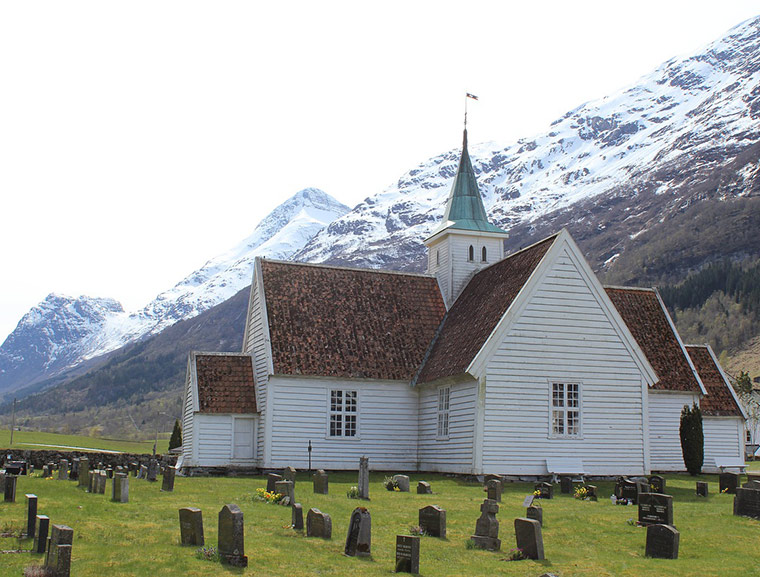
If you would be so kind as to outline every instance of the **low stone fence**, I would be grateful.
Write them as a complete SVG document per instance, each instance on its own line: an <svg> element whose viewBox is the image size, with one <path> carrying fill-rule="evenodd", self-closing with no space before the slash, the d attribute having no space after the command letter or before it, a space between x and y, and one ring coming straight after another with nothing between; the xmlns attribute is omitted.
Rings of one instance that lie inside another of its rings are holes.
<svg viewBox="0 0 760 577"><path fill-rule="evenodd" d="M135 462L146 465L153 456L149 454L116 453L81 451L68 451L43 449L39 450L6 449L0 449L0 464L11 455L11 460L24 460L31 464L38 472L45 465L49 463L57 463L62 459L67 459L70 464L75 457L87 457L92 467L102 462L105 467L114 468L119 465L127 467L130 462ZM173 466L176 462L177 456L156 454L156 459L163 465L169 465Z"/></svg>

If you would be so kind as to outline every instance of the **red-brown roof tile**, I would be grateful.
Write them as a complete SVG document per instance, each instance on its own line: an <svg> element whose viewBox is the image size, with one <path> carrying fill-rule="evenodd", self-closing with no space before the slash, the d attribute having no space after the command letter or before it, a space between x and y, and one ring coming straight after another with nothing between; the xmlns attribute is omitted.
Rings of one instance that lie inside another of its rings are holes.
<svg viewBox="0 0 760 577"><path fill-rule="evenodd" d="M222 354L212 354L196 353L194 357L197 378L199 409L200 413L224 413L249 414L257 412L252 360L249 355L228 353Z"/></svg>
<svg viewBox="0 0 760 577"><path fill-rule="evenodd" d="M742 416L742 412L730 390L730 386L723 377L720 370L706 346L687 345L686 349L707 391L707 395L700 400L701 413L706 416Z"/></svg>
<svg viewBox="0 0 760 577"><path fill-rule="evenodd" d="M652 289L605 287L606 292L618 311L657 375L660 379L650 388L657 390L692 392L701 392L701 389L687 358L662 306L656 292Z"/></svg>
<svg viewBox="0 0 760 577"><path fill-rule="evenodd" d="M436 279L431 276L262 260L262 274L272 351L274 374L298 374L336 377L410 380L416 371L445 313L445 307Z"/></svg>
<svg viewBox="0 0 760 577"><path fill-rule="evenodd" d="M556 234L481 271L473 277L449 310L439 335L433 344L429 355L416 381L421 383L464 373L467 367L482 347L499 321L503 317L522 288L556 239Z"/></svg>

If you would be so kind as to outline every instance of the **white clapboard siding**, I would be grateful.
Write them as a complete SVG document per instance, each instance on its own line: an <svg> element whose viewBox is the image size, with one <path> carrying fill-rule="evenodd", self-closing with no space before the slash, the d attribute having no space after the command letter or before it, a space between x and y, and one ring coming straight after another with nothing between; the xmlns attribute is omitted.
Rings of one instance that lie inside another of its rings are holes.
<svg viewBox="0 0 760 577"><path fill-rule="evenodd" d="M743 419L736 417L717 417L703 416L704 450L703 473L716 473L720 472L715 465L715 459L732 457L742 459L744 458L744 426Z"/></svg>
<svg viewBox="0 0 760 577"><path fill-rule="evenodd" d="M534 293L523 297L530 299L486 365L482 461L482 472L535 475L546 474L546 458L572 457L583 461L585 472L600 475L641 474L646 472L646 453L643 376L630 349L621 338L600 300L606 298L590 288L565 248L549 267ZM581 435L573 438L551 438L550 389L552 382L576 382L581 384Z"/></svg>
<svg viewBox="0 0 760 577"><path fill-rule="evenodd" d="M333 469L357 469L360 456L369 456L371 469L400 470L417 470L417 393L407 382L387 381L333 380L322 378L272 376L269 381L271 419L271 439L267 440L271 451L263 466L267 468L280 468L290 465L300 469L308 466L308 441L312 442L312 468ZM330 389L356 390L358 394L358 436L354 438L332 438L328 437L329 393Z"/></svg>
<svg viewBox="0 0 760 577"><path fill-rule="evenodd" d="M685 405L691 406L698 398L694 393L677 393L651 390L649 394L649 414L651 458L651 470L656 471L684 471L686 468L684 463L680 441L680 418L682 410Z"/></svg>
<svg viewBox="0 0 760 577"><path fill-rule="evenodd" d="M429 257L428 268L428 273L435 276L441 289L444 301L448 303L448 293L450 289L450 278L451 268L449 260L449 242L445 239L440 239L428 248Z"/></svg>
<svg viewBox="0 0 760 577"><path fill-rule="evenodd" d="M190 367L190 363L188 363L188 369L185 384L185 393L183 409L182 427L183 455L183 462L185 466L195 466L197 453L195 444L196 440L194 415L193 410L195 401L194 396L194 389L192 379L192 373Z"/></svg>
<svg viewBox="0 0 760 577"><path fill-rule="evenodd" d="M196 466L203 467L228 466L232 459L233 435L233 424L231 415L204 414L196 413L195 418L198 435L198 458Z"/></svg>
<svg viewBox="0 0 760 577"><path fill-rule="evenodd" d="M475 431L475 416L477 397L477 381L450 385L449 436L445 439L438 439L438 386L419 386L419 439L418 443L419 469L423 471L434 471L464 473L473 473L473 442Z"/></svg>
<svg viewBox="0 0 760 577"><path fill-rule="evenodd" d="M503 255L502 253L503 239L483 236L461 236L452 234L450 237L449 246L451 265L451 278L453 295L455 300L472 277L474 273L501 259ZM487 263L481 262L481 252L484 245L487 249L488 259ZM469 248L472 244L473 248L474 259L469 262Z"/></svg>

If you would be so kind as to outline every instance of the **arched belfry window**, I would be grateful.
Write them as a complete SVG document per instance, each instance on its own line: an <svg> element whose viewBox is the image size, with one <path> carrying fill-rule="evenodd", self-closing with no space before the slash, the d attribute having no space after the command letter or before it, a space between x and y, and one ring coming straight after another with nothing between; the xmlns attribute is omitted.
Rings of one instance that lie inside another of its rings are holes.
<svg viewBox="0 0 760 577"><path fill-rule="evenodd" d="M474 261L474 247L471 245L470 244L468 251L468 260L470 261Z"/></svg>
<svg viewBox="0 0 760 577"><path fill-rule="evenodd" d="M482 248L482 262L487 262L487 250L485 246L483 247Z"/></svg>

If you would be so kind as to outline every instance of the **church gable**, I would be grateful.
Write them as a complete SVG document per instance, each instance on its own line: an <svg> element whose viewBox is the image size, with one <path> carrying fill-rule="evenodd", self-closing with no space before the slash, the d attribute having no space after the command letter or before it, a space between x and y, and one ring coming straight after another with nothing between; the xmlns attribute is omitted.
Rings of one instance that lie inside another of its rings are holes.
<svg viewBox="0 0 760 577"><path fill-rule="evenodd" d="M257 412L256 396L251 356L245 354L225 353L192 353L191 358L193 378L195 382L194 390L197 394L197 410L201 413L236 414L252 414Z"/></svg>
<svg viewBox="0 0 760 577"><path fill-rule="evenodd" d="M740 405L719 364L712 353L711 349L707 346L687 345L686 349L707 391L707 395L700 400L700 408L704 416L710 416L745 417Z"/></svg>

